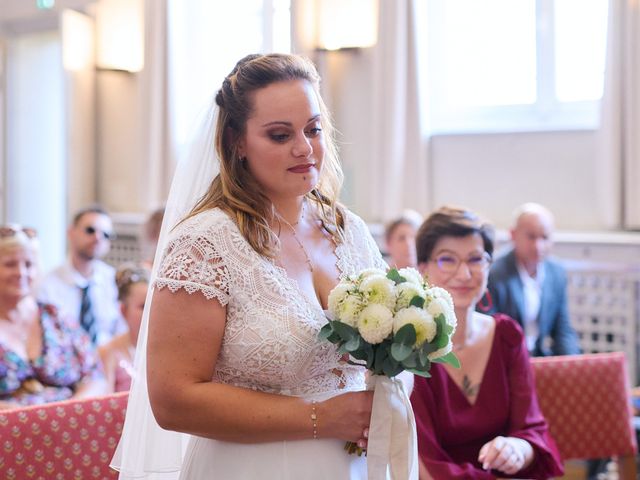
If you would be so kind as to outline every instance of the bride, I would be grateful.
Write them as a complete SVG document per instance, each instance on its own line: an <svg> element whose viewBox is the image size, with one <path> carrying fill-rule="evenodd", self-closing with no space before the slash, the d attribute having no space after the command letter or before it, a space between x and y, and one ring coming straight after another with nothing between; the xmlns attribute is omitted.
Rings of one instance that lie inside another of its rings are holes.
<svg viewBox="0 0 640 480"><path fill-rule="evenodd" d="M344 452L345 440L366 446L373 398L365 389L364 370L347 364L332 344L318 339L318 332L326 322L327 296L340 277L370 267L386 267L363 221L336 202L342 177L328 113L320 95L318 74L311 61L292 54L249 55L238 62L216 95L217 113L214 143L220 171L213 179L213 155L203 156L194 164L178 166L163 226L162 255L156 265L143 327L136 366L139 373L131 392L124 432L113 463L123 478L233 479L258 478L275 479L366 479L366 458ZM180 451L181 437L172 432L189 433L186 452Z"/></svg>

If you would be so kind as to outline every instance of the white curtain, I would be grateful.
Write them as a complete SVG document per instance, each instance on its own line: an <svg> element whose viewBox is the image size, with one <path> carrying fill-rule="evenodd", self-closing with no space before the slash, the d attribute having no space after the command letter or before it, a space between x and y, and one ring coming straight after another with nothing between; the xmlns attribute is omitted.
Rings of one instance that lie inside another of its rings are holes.
<svg viewBox="0 0 640 480"><path fill-rule="evenodd" d="M145 66L140 78L140 89L142 101L143 123L142 121L144 171L148 173L142 178L146 185L142 192L146 206L150 210L164 204L168 194L170 181L175 166L174 139L171 130L169 84L169 57L168 6L166 0L145 0Z"/></svg>
<svg viewBox="0 0 640 480"><path fill-rule="evenodd" d="M610 0L607 55L600 135L601 156L600 160L601 214L610 228L640 229L640 134L640 34L640 8L638 0Z"/></svg>
<svg viewBox="0 0 640 480"><path fill-rule="evenodd" d="M432 207L429 202L428 147L421 107L420 88L425 79L419 79L417 29L417 3L423 0L399 0L389 1L381 0L379 4L379 17L378 42L373 51L373 107L371 139L373 144L370 167L367 171L369 177L366 206L368 219L386 222L400 215L405 208L412 208L424 214ZM420 52L420 60L424 61L425 52Z"/></svg>

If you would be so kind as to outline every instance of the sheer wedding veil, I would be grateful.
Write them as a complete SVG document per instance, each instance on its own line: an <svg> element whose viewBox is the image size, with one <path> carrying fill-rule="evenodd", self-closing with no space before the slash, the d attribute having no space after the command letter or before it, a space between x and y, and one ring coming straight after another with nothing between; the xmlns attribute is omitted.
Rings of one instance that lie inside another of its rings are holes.
<svg viewBox="0 0 640 480"><path fill-rule="evenodd" d="M188 439L188 435L162 429L157 423L151 410L147 389L146 368L146 348L150 307L154 288L150 288L146 300L137 346L135 360L135 374L129 396L127 411L123 432L112 461L111 466L120 472L120 479L144 478L151 480L166 480L178 478L182 462L183 451ZM189 213L196 203L205 193L218 170L218 163L214 143L215 126L219 111L212 99L212 107L208 113L204 114L188 152L178 163L171 186L156 252L150 285L154 284L162 254L171 230Z"/></svg>

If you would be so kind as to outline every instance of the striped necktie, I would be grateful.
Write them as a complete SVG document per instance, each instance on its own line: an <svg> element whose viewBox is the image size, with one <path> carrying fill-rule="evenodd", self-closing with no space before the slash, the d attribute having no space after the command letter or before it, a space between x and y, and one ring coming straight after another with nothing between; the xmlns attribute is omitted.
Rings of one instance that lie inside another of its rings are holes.
<svg viewBox="0 0 640 480"><path fill-rule="evenodd" d="M92 308L90 296L90 285L88 285L83 288L81 288L82 294L79 320L81 325L88 334L92 342L95 344L97 339L96 323Z"/></svg>

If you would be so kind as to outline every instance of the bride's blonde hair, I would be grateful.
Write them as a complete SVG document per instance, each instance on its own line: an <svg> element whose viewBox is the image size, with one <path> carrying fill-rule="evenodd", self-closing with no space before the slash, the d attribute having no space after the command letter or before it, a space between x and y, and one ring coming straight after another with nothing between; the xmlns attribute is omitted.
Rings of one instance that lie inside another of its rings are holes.
<svg viewBox="0 0 640 480"><path fill-rule="evenodd" d="M215 135L215 147L220 163L220 172L213 180L205 195L199 200L187 218L216 207L220 208L233 218L242 234L258 253L271 257L275 256L280 241L269 226L269 220L274 217L273 205L264 193L262 187L252 176L238 152L238 142L245 133L247 120L252 110L252 93L277 82L296 80L307 80L315 90L321 110L321 124L326 144L324 161L318 185L306 195L306 199L315 205L323 227L337 245L344 240L344 208L337 202L343 179L343 173L338 159L335 132L327 108L322 99L319 88L320 78L312 61L298 55L280 54L261 55L249 55L240 60L224 81L215 98L219 111Z"/></svg>

